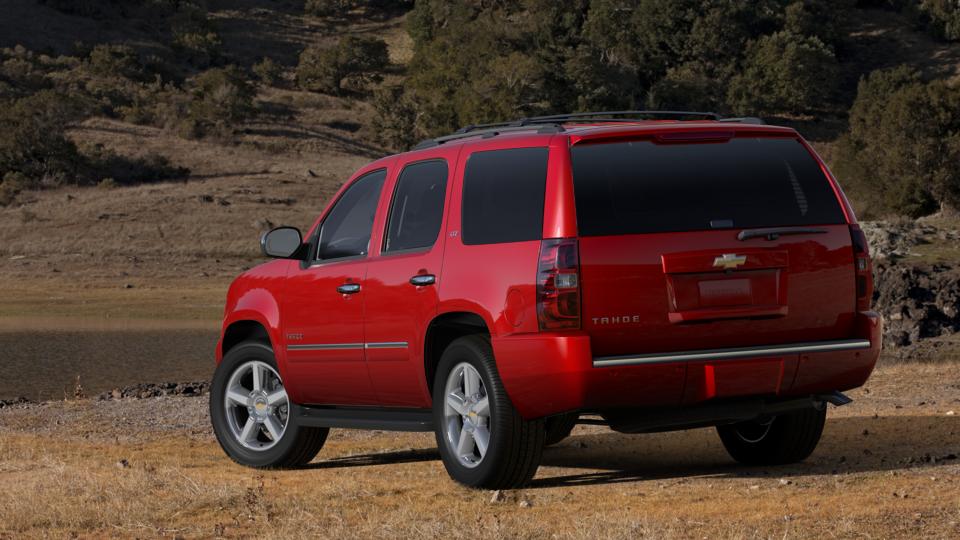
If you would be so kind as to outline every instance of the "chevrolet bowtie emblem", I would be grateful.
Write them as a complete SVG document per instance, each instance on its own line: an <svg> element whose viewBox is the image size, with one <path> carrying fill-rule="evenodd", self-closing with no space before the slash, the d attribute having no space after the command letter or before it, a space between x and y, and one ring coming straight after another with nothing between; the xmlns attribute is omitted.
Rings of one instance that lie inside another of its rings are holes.
<svg viewBox="0 0 960 540"><path fill-rule="evenodd" d="M743 265L746 261L746 256L729 253L715 258L713 263L713 267L727 269L733 269Z"/></svg>

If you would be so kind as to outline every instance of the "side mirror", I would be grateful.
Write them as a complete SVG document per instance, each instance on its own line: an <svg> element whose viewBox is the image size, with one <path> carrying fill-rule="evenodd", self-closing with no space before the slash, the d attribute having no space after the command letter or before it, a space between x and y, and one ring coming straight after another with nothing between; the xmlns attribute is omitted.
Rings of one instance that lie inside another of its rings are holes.
<svg viewBox="0 0 960 540"><path fill-rule="evenodd" d="M280 227L269 231L262 236L261 241L261 249L264 255L268 257L286 259L295 259L300 258L303 241L301 233L297 228L291 227Z"/></svg>

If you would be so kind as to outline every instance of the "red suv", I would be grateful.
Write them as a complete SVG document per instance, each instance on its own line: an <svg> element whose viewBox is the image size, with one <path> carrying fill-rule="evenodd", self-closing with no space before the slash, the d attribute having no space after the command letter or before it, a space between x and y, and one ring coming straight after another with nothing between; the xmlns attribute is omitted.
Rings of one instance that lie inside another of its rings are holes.
<svg viewBox="0 0 960 540"><path fill-rule="evenodd" d="M815 152L793 129L766 125L754 119L724 119L712 114L633 111L529 118L509 123L468 127L363 167L346 183L305 236L288 226L273 230L262 238L263 253L277 259L242 274L229 288L211 396L211 417L219 442L231 459L253 467L290 467L308 463L322 447L330 427L434 432L445 467L454 480L473 487L514 488L532 479L545 446L564 439L579 419L631 434L715 425L731 457L744 464L783 464L805 459L819 443L827 406L850 402L840 391L863 385L880 353L881 319L870 307L873 287L867 243L839 186Z"/></svg>

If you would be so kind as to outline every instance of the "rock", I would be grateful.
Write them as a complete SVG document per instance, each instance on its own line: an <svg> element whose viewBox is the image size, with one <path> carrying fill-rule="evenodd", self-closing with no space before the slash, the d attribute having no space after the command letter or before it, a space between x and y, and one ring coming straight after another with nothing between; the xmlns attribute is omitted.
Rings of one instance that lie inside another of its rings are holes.
<svg viewBox="0 0 960 540"><path fill-rule="evenodd" d="M127 459L120 459L116 464L117 467L122 469L127 468L129 468L130 465Z"/></svg>
<svg viewBox="0 0 960 540"><path fill-rule="evenodd" d="M950 410L945 413L946 416L951 416L955 415L955 411L951 410Z"/></svg>
<svg viewBox="0 0 960 540"><path fill-rule="evenodd" d="M97 399L103 401L126 398L145 399L166 396L178 396L191 397L202 396L208 393L210 385L206 380L200 382L168 383L145 383L121 389L116 389L99 395Z"/></svg>
<svg viewBox="0 0 960 540"><path fill-rule="evenodd" d="M533 505L531 501L524 499L519 502L519 507L522 508L529 508Z"/></svg>
<svg viewBox="0 0 960 540"><path fill-rule="evenodd" d="M504 494L501 490L495 490L492 494L490 501L492 503L496 503L503 502L506 498Z"/></svg>
<svg viewBox="0 0 960 540"><path fill-rule="evenodd" d="M126 283L123 287L125 289L133 289L134 287L134 285L130 283Z"/></svg>
<svg viewBox="0 0 960 540"><path fill-rule="evenodd" d="M22 406L28 405L36 403L35 402L25 397L17 397L17 398L6 400L0 400L0 410L7 407Z"/></svg>

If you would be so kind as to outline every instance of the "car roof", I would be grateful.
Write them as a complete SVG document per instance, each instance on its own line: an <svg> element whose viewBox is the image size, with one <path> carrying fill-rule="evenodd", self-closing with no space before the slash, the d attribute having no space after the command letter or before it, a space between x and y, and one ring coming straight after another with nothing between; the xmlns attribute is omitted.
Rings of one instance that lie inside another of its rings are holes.
<svg viewBox="0 0 960 540"><path fill-rule="evenodd" d="M607 122L603 121L515 126L506 126L454 134L425 141L403 155L422 153L427 153L431 149L440 146L448 147L472 146L492 138L514 142L519 146L544 143L554 136L563 136L569 138L571 145L581 141L654 136L667 133L728 133L732 136L799 136L793 128L765 124L755 119L746 119L751 121L741 123L728 120L646 120Z"/></svg>

